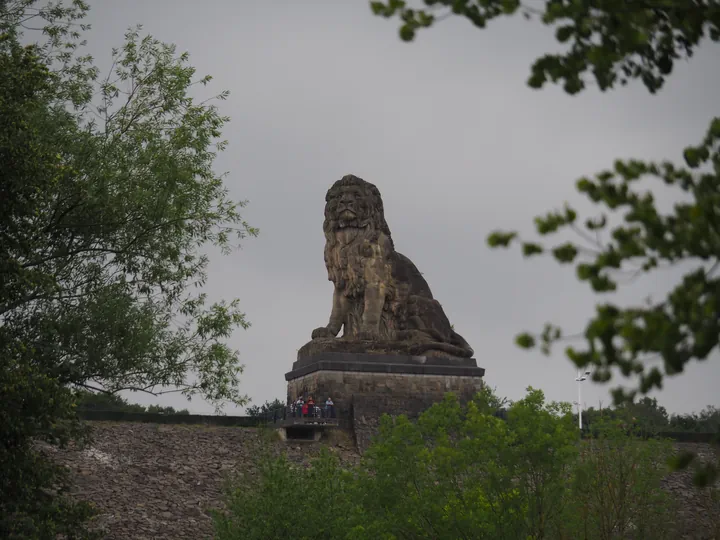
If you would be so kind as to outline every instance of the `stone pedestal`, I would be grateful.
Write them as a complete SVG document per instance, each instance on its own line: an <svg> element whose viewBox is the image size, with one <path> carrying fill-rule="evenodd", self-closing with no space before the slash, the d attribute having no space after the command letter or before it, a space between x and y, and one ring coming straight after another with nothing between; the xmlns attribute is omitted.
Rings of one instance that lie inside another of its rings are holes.
<svg viewBox="0 0 720 540"><path fill-rule="evenodd" d="M293 364L293 370L284 375L288 384L288 396L293 400L300 396L311 396L319 403L324 403L328 396L333 399L341 424L354 429L359 447L362 451L369 441L361 441L360 431L366 426L372 431L382 413L395 414L404 414L414 418L433 403L441 401L446 393L453 392L463 401L468 400L482 388L485 369L478 367L475 359L450 359L439 357L411 356L383 354L341 353L321 353L316 355L304 357Z"/></svg>

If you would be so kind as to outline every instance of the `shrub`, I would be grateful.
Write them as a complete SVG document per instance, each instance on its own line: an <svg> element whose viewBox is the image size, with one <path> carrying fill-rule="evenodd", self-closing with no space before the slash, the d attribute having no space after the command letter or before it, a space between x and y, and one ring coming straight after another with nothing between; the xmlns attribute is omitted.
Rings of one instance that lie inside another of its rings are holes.
<svg viewBox="0 0 720 540"><path fill-rule="evenodd" d="M669 500L660 487L670 449L667 442L655 440L644 441L621 427L621 422L596 424L596 439L581 441L569 404L546 403L541 391L530 389L525 398L510 405L503 420L496 415L499 401L487 390L463 407L451 393L412 422L405 417L382 416L378 435L358 467L344 471L338 460L327 452L308 467L295 466L284 458L264 461L257 475L234 480L227 492L227 512L215 514L216 537L222 540L289 537L300 539L374 539L425 538L455 540L459 538L604 540L626 538L665 538L671 536Z"/></svg>

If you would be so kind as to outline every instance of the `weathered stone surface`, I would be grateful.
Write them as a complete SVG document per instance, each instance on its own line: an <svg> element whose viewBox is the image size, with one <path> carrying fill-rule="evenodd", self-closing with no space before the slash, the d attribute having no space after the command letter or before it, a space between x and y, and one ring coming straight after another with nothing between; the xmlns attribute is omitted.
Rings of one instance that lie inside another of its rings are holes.
<svg viewBox="0 0 720 540"><path fill-rule="evenodd" d="M106 532L104 537L112 540L199 539L212 537L212 525L208 510L222 507L222 482L227 477L237 474L255 476L257 460L263 455L287 452L288 458L295 463L305 463L319 452L320 442L292 446L269 438L265 431L255 428L146 424L118 422L92 422L94 441L91 447L83 449L71 447L62 451L50 446L44 448L57 460L68 467L74 480L73 496L93 502L100 512L93 525ZM331 451L338 452L343 463L357 463L359 457L351 441L332 441Z"/></svg>
<svg viewBox="0 0 720 540"><path fill-rule="evenodd" d="M355 395L385 395L397 398L414 397L421 393L433 398L430 402L442 400L445 393L452 391L460 395L473 395L482 388L482 377L439 375L416 375L405 373L367 373L344 371L329 371L321 370L289 381L287 386L292 396L310 392L314 397L322 398L330 394L334 401L348 399Z"/></svg>
<svg viewBox="0 0 720 540"><path fill-rule="evenodd" d="M309 356L302 357L292 364L292 372L286 374L286 380L293 378L292 373L311 366L317 366L321 364L339 366L347 370L372 370L372 368L355 369L351 366L370 364L396 365L404 367L394 370L399 371L405 370L411 373L423 373L423 371L413 370L413 367L448 367L447 373L451 375L454 368L465 367L472 368L472 373L481 377L484 373L484 369L478 368L475 358L463 358L440 356L431 356L402 354L398 351L383 352L379 350L368 353L362 352L344 352L328 351ZM386 368L376 367L377 371L393 371L390 367ZM438 370L433 374L438 374L443 370Z"/></svg>
<svg viewBox="0 0 720 540"><path fill-rule="evenodd" d="M304 375L292 378L288 382L288 395L292 397L312 395L316 401L322 402L328 397L333 398L340 420L348 419L350 424L355 426L359 414L366 414L368 402L374 404L373 413L378 418L384 411L391 414L408 413L412 416L419 413L437 401L441 401L447 392L453 392L462 400L470 400L483 386L482 376L435 374L416 374L405 372L372 371L368 372L359 371L317 370ZM393 364L367 364L371 367L393 366ZM452 368L441 366L434 366L447 372ZM460 371L470 369L461 367L456 369Z"/></svg>
<svg viewBox="0 0 720 540"><path fill-rule="evenodd" d="M332 309L328 325L312 331L312 340L298 351L298 359L325 351L387 353L472 358L473 350L461 335L455 332L439 302L434 298L426 281L412 261L395 250L390 231L385 219L381 195L377 187L353 175L347 175L333 185L327 193L323 228L326 239L324 256L329 278L334 284ZM336 338L342 329L342 338Z"/></svg>
<svg viewBox="0 0 720 540"><path fill-rule="evenodd" d="M693 468L681 471L673 472L662 481L662 487L670 494L675 505L677 538L687 540L720 540L720 479L716 482L715 489L698 489L693 486ZM675 452L689 451L695 454L699 463L717 463L720 458L720 452L716 446L706 443L687 443L676 442L673 446Z"/></svg>

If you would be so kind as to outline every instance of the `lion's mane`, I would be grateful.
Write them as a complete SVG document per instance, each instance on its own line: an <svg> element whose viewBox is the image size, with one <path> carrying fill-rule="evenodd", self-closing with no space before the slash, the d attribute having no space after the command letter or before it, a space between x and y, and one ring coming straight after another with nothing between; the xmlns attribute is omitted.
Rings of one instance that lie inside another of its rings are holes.
<svg viewBox="0 0 720 540"><path fill-rule="evenodd" d="M323 227L326 240L324 256L329 278L334 284L339 284L345 295L349 297L361 296L365 288L365 281L361 271L363 258L368 247L378 243L381 233L385 236L390 249L394 251L391 233L384 216L383 204L380 193L376 186L352 175L347 175L333 184L326 195L325 217ZM347 228L348 223L343 221L337 211L341 188L350 186L358 188L364 212L352 223L353 227ZM341 228L346 230L345 241L340 241L336 233Z"/></svg>

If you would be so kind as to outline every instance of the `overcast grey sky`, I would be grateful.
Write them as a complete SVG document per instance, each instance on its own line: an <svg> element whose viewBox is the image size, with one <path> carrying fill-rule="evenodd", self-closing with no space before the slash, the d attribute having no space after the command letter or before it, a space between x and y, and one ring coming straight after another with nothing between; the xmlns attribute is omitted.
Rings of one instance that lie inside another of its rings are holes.
<svg viewBox="0 0 720 540"><path fill-rule="evenodd" d="M596 300L569 268L560 268L548 260L523 261L517 250L502 252L488 250L484 239L493 228L531 230L533 217L568 201L588 210L574 192L574 180L612 165L615 158L669 159L680 161L683 147L699 141L717 110L720 79L718 47L707 43L689 64L680 64L662 92L652 98L639 83L604 95L593 89L572 98L554 86L535 92L524 84L534 57L557 48L550 28L518 18L496 22L482 32L463 20L448 19L407 45L397 38L397 23L372 16L366 0L291 1L91 0L89 50L101 68L107 69L111 47L121 45L126 28L141 23L144 31L189 53L199 75L214 76L207 95L226 89L232 93L220 110L232 118L224 133L230 148L217 159L217 171L228 171L227 184L234 198L251 201L243 216L262 233L229 257L213 253L206 291L213 300L238 297L253 327L235 332L231 342L246 365L242 389L257 403L285 395L285 375L312 329L327 322L332 290L324 269L322 223L325 192L334 181L351 172L377 185L383 196L387 218L397 249L415 261L457 330L470 342L491 386L512 400L521 397L528 385L543 389L549 399L576 400L575 370L559 349L551 358L518 349L512 342L518 330L539 330L547 320L562 324L569 334L583 329ZM667 381L658 398L670 411L687 412L718 403L719 364L717 355L703 364L692 364L682 376ZM653 274L619 296L635 302L652 293L656 298L676 281L678 273ZM211 413L212 407L198 398L188 403L180 396L149 397L131 393L130 400L186 407L197 413ZM585 384L582 397L587 406L609 403L608 386Z"/></svg>

